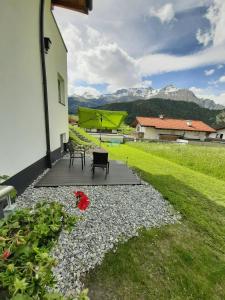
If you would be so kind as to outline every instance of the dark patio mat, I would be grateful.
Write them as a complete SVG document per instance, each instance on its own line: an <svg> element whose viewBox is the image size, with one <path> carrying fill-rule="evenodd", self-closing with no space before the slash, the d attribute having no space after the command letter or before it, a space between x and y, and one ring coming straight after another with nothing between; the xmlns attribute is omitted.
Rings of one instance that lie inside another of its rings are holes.
<svg viewBox="0 0 225 300"><path fill-rule="evenodd" d="M86 160L86 164L82 171L80 159L76 159L74 162L74 166L69 167L69 159L61 159L42 177L38 183L36 183L35 187L46 187L65 186L88 185L132 185L141 184L140 180L125 164L115 161L110 161L109 173L106 179L105 177L105 170L100 168L96 168L94 178L92 178L91 165L91 160Z"/></svg>

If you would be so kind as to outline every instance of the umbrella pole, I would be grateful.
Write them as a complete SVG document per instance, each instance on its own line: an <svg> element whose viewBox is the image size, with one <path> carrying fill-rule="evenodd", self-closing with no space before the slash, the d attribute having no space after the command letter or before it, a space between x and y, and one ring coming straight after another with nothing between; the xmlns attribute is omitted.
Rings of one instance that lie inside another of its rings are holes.
<svg viewBox="0 0 225 300"><path fill-rule="evenodd" d="M102 136L101 135L102 131L102 114L100 119L101 121L100 135L100 146L101 148Z"/></svg>

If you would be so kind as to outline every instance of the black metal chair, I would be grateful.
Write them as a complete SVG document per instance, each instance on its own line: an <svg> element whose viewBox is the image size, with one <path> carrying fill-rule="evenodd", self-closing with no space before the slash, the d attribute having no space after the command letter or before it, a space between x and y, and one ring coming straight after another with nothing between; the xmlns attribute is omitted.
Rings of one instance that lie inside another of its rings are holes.
<svg viewBox="0 0 225 300"><path fill-rule="evenodd" d="M109 172L109 168L108 153L94 152L93 151L93 155L92 172L92 173L93 178L95 173L95 168L98 167L104 169L106 169L105 178L106 178Z"/></svg>
<svg viewBox="0 0 225 300"><path fill-rule="evenodd" d="M79 158L81 159L82 169L83 171L84 161L84 156L82 152L82 151L75 149L72 143L70 141L68 144L68 148L70 156L70 160L69 167L71 167L73 165L74 161L75 158Z"/></svg>
<svg viewBox="0 0 225 300"><path fill-rule="evenodd" d="M80 151L83 155L83 160L85 166L86 158L86 154L87 148L83 145L77 144L72 142L73 147L75 151L79 153Z"/></svg>

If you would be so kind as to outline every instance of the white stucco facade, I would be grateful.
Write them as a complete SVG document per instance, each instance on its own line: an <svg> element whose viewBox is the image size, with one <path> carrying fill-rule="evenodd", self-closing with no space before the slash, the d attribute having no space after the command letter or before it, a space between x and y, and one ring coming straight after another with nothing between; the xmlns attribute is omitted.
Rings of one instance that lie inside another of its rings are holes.
<svg viewBox="0 0 225 300"><path fill-rule="evenodd" d="M66 134L65 143L68 139L68 112L67 89L67 51L61 36L55 20L51 10L51 0L46 1L45 16L45 36L50 38L52 43L49 51L46 57L47 82L48 84L49 111L50 135L51 151L53 151L60 147L60 134ZM64 84L64 89L65 105L59 103L58 96L58 75L63 78Z"/></svg>
<svg viewBox="0 0 225 300"><path fill-rule="evenodd" d="M0 175L7 174L5 175L13 176L39 160L46 156L46 144L45 121L43 98L43 91L40 54L39 33L39 12L40 0L5 0L1 2L0 19L0 34L1 38L0 57L0 136L1 140L0 147ZM45 55L46 59L47 82L49 105L49 117L51 152L60 147L60 134L64 133L68 136L67 111L67 73L66 50L50 9L50 0L45 3L45 22L44 26L45 36L49 37L52 43L49 52ZM59 104L58 99L57 73L63 77L65 86L65 105Z"/></svg>
<svg viewBox="0 0 225 300"><path fill-rule="evenodd" d="M225 128L221 129L219 129L218 128L217 133L216 137L221 139L224 140L225 140Z"/></svg>
<svg viewBox="0 0 225 300"><path fill-rule="evenodd" d="M217 129L215 133L210 134L210 138L215 139L213 138L218 139L225 140L225 128L220 128L222 129Z"/></svg>
<svg viewBox="0 0 225 300"><path fill-rule="evenodd" d="M136 131L137 133L141 133L143 134L143 138L147 139L156 140L160 140L160 136L163 135L173 136L182 137L185 139L195 140L199 140L204 141L206 138L207 137L207 133L206 132L192 131L175 130L169 129L168 130L162 129L157 129L153 127L148 127L142 126L139 124L138 123L136 127Z"/></svg>

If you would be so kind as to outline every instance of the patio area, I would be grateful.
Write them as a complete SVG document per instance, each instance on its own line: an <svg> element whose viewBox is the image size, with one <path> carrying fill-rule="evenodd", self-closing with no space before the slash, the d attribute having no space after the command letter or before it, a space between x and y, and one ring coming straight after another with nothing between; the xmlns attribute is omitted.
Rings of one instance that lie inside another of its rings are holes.
<svg viewBox="0 0 225 300"><path fill-rule="evenodd" d="M56 163L53 168L39 176L24 192L17 200L17 206L21 208L32 207L37 203L41 201L45 201L50 202L55 201L63 205L67 213L83 218L76 225L71 233L64 231L60 234L59 240L52 253L53 257L57 259L58 265L52 270L57 281L56 290L65 295L73 291L77 292L83 289L83 279L85 274L102 263L105 257L106 253L116 249L117 245L139 235L139 230L145 228L159 227L166 224L174 224L180 219L180 215L163 198L160 193L147 183L141 180L126 164L119 161L110 160L110 165L109 174L105 180L105 171L97 167L94 178L92 178L91 166L92 162L92 154L88 153L83 171L81 165L81 160L77 159L74 162L74 166L69 167L69 162L68 155L63 158ZM75 191L81 191L85 193L90 200L90 207L85 211L81 211L77 208L76 199L74 195Z"/></svg>
<svg viewBox="0 0 225 300"><path fill-rule="evenodd" d="M35 185L35 187L46 187L69 186L84 186L107 185L140 185L141 181L135 173L124 164L122 162L110 160L109 173L105 179L105 171L100 168L96 168L94 177L92 177L91 166L92 161L90 158L86 159L86 163L83 170L82 170L80 161L76 159L73 166L69 167L69 159L64 158L58 161Z"/></svg>

